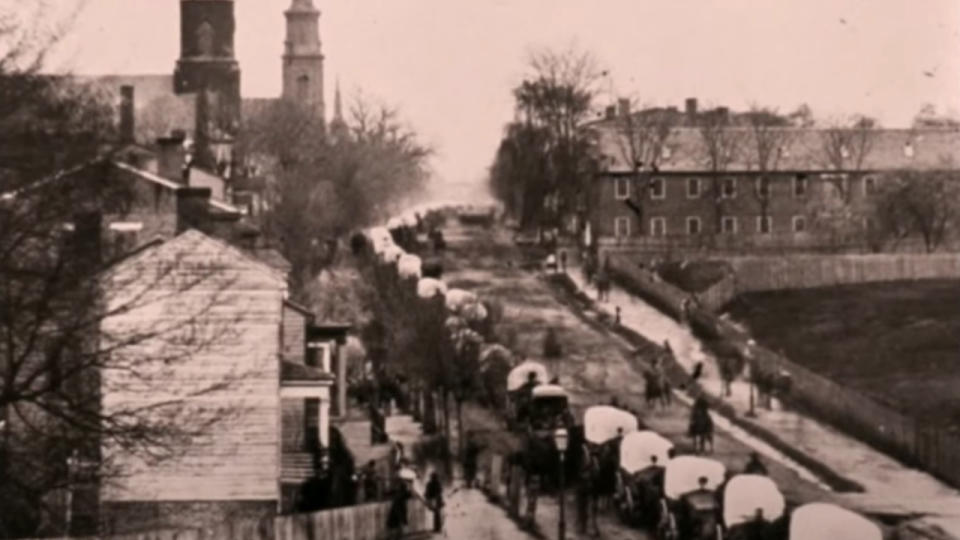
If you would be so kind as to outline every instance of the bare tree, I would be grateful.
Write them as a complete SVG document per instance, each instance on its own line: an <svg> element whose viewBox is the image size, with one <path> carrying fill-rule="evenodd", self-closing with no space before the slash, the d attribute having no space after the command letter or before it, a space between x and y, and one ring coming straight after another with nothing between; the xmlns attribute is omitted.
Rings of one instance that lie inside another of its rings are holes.
<svg viewBox="0 0 960 540"><path fill-rule="evenodd" d="M674 116L661 109L645 109L634 104L635 102L627 101L627 110L621 111L615 131L617 146L621 159L632 168L635 187L634 191L635 199L628 199L627 204L638 217L639 234L646 234L644 206L655 174L659 169L659 163L664 156L667 142L674 131Z"/></svg>
<svg viewBox="0 0 960 540"><path fill-rule="evenodd" d="M758 171L757 183L751 191L759 204L761 220L765 223L769 215L769 208L771 200L771 181L769 174L777 170L781 159L793 140L794 131L789 128L789 120L779 115L776 109L768 109L754 105L745 116L750 131L749 148L753 163Z"/></svg>
<svg viewBox="0 0 960 540"><path fill-rule="evenodd" d="M900 171L895 182L887 185L880 194L874 207L874 220L880 227L881 238L898 241L912 234L919 235L927 252L934 252L943 244L951 227L960 213L960 192L955 174L945 168L937 171Z"/></svg>
<svg viewBox="0 0 960 540"><path fill-rule="evenodd" d="M867 117L859 116L844 122L834 121L831 126L819 131L820 139L820 159L823 166L838 173L829 177L845 205L850 203L850 181L859 176L868 155L872 152L877 134L877 125L876 121Z"/></svg>
<svg viewBox="0 0 960 540"><path fill-rule="evenodd" d="M723 173L739 158L744 148L747 132L740 128L725 109L718 109L699 115L698 130L700 141L700 154L712 177L712 194L714 203L715 233L719 234L722 230L722 220L724 213Z"/></svg>
<svg viewBox="0 0 960 540"><path fill-rule="evenodd" d="M546 136L542 149L545 165L543 177L529 179L542 186L532 191L542 192L546 204L550 209L550 219L555 221L574 209L586 192L586 184L592 173L590 141L579 127L589 117L593 99L597 93L596 87L601 77L601 70L592 54L571 47L561 51L543 49L532 52L529 61L530 75L513 91L517 107L527 125L541 129Z"/></svg>

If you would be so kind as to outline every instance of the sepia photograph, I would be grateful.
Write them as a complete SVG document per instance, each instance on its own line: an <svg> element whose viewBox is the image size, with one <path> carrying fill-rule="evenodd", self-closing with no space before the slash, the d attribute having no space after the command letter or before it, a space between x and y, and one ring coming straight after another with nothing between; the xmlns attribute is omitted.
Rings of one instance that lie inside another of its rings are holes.
<svg viewBox="0 0 960 540"><path fill-rule="evenodd" d="M0 540L960 540L960 0L0 0Z"/></svg>

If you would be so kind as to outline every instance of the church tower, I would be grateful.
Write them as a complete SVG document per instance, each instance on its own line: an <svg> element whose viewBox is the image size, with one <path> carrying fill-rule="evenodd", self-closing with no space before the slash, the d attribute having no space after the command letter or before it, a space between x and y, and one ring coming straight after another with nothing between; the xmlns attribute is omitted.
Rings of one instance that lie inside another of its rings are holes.
<svg viewBox="0 0 960 540"><path fill-rule="evenodd" d="M313 4L313 0L293 0L291 7L285 12L287 23L287 34L283 59L283 98L297 102L312 108L321 120L325 121L323 57L319 32L319 19L320 13Z"/></svg>
<svg viewBox="0 0 960 540"><path fill-rule="evenodd" d="M197 99L196 124L195 132L198 164L213 170L227 158L222 155L239 129L241 105L240 86L240 69L234 54L235 21L233 0L181 0L181 54L176 66L174 78L174 89L177 94L196 94Z"/></svg>

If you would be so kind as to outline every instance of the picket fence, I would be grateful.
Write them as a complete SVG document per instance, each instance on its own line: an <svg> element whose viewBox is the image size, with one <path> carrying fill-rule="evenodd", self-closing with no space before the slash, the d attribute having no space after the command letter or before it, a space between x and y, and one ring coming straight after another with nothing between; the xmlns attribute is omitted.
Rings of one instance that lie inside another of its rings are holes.
<svg viewBox="0 0 960 540"><path fill-rule="evenodd" d="M120 535L89 537L77 540L306 540L384 540L388 532L386 526L390 502L378 502L334 509L319 512L287 515L261 520L250 519L229 521L215 527L150 531ZM408 525L404 531L409 534L421 534L432 530L432 518L426 506L420 500L411 500L408 506Z"/></svg>
<svg viewBox="0 0 960 540"><path fill-rule="evenodd" d="M828 422L911 465L921 468L960 488L960 434L906 415L869 397L835 382L763 347L751 347L757 369L789 374L791 385L786 400L802 406ZM750 337L730 323L719 318L702 302L705 309L695 308L684 314L683 304L689 294L669 284L658 280L649 272L620 257L611 257L609 266L612 277L622 286L678 320L688 316L693 331L702 339L726 341L729 349L745 351ZM960 266L954 266L959 257L936 256L926 264L898 256L880 256L876 260L881 262L865 272L871 277L912 276L906 280L941 277L957 268L960 276ZM827 271L820 274L834 280L837 275L858 276L855 272L847 274L835 274Z"/></svg>

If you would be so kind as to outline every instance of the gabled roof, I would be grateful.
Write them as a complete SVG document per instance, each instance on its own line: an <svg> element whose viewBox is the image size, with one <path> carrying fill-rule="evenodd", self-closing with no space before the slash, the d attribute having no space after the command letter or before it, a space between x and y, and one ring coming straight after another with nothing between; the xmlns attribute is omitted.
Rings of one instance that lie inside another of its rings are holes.
<svg viewBox="0 0 960 540"><path fill-rule="evenodd" d="M211 248L228 254L251 265L270 278L277 281L278 287L286 288L287 282L286 275L278 270L248 254L242 250L217 238L212 237L194 229L190 229L167 241L149 245L124 258L108 269L114 271L125 265L134 263L145 257L162 250L170 250L176 252L196 253L201 251L203 245Z"/></svg>
<svg viewBox="0 0 960 540"><path fill-rule="evenodd" d="M935 169L960 167L960 129L877 129L870 134L870 149L866 154L860 170ZM826 157L823 143L827 129L790 128L774 128L783 131L788 141L774 169L785 171L827 171L835 168ZM680 127L673 130L665 143L670 152L659 157L658 166L660 171L694 172L709 171L709 163L704 154L701 135L697 128ZM629 147L622 135L618 135L619 121L593 122L588 128L596 134L597 150L603 157L602 170L613 173L632 172L629 156ZM726 170L737 171L756 170L754 150L750 145L751 130L743 126L726 130L734 136L743 138L741 156L728 166ZM912 155L904 148L910 145Z"/></svg>

